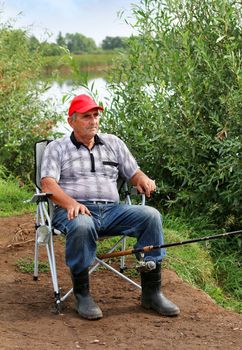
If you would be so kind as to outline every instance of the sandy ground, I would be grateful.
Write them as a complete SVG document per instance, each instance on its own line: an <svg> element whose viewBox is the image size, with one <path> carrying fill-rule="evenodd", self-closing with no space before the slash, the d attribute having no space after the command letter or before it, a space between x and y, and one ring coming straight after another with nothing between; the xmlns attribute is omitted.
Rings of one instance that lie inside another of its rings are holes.
<svg viewBox="0 0 242 350"><path fill-rule="evenodd" d="M92 274L91 279L92 293L102 310L104 315L103 319L96 321L89 321L79 318L74 309L74 299L72 294L64 303L62 314L55 314L53 307L53 289L49 273L41 273L38 281L34 281L30 274L22 273L16 270L16 261L21 258L33 257L34 245L34 218L32 214L8 218L0 218L0 258L1 274L0 297L0 349L42 350L47 349L55 350L88 349L130 349L134 350L147 349L206 350L211 349L242 350L242 319L240 315L217 306L203 291L193 288L179 278L174 271L164 270L162 288L164 293L181 308L181 313L178 317L170 318L160 316L151 311L143 310L140 305L140 292L129 284L107 271L100 270ZM71 286L68 271L64 264L63 243L57 239L55 243L60 287L66 292ZM41 259L47 260L44 246L41 252Z"/></svg>

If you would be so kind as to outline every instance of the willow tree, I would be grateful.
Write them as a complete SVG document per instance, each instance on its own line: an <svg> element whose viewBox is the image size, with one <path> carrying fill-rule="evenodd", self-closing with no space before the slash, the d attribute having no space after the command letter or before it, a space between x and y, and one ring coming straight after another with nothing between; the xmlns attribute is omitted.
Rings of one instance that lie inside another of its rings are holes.
<svg viewBox="0 0 242 350"><path fill-rule="evenodd" d="M51 107L50 103L41 98L43 91L46 87L39 83L42 64L41 55L37 48L34 52L31 49L30 41L26 32L22 30L17 30L3 24L0 28L0 127L0 166L5 168L10 173L22 180L30 180L33 170L33 156L34 144L37 140L49 137L52 133L53 128L60 117Z"/></svg>
<svg viewBox="0 0 242 350"><path fill-rule="evenodd" d="M241 3L228 0L165 0L161 2L154 0L142 0L139 5L132 5L137 35L131 38L126 53L122 53L113 71L111 88L114 96L110 112L102 129L111 130L121 136L129 145L144 170L156 179L159 190L155 200L180 210L185 210L190 213L201 214L212 222L228 228L240 225L242 196L241 137L242 106L241 89L242 73L241 68L242 52Z"/></svg>

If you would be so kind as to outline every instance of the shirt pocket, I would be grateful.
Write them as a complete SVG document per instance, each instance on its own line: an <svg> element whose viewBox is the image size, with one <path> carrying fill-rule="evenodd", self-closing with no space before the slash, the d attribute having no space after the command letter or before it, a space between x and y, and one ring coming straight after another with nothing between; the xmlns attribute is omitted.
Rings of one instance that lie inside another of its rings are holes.
<svg viewBox="0 0 242 350"><path fill-rule="evenodd" d="M103 165L108 165L116 167L118 167L119 163L111 161L103 161Z"/></svg>
<svg viewBox="0 0 242 350"><path fill-rule="evenodd" d="M112 161L104 161L102 162L103 164L105 176L112 178L117 178L118 176L119 171L118 169L119 163Z"/></svg>

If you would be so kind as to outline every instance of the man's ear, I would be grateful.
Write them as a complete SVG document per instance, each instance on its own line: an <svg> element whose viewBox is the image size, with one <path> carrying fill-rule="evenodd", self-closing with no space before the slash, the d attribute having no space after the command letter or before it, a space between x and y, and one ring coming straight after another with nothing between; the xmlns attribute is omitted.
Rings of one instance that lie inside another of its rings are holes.
<svg viewBox="0 0 242 350"><path fill-rule="evenodd" d="M73 121L71 116L70 115L67 119L69 125L72 127Z"/></svg>

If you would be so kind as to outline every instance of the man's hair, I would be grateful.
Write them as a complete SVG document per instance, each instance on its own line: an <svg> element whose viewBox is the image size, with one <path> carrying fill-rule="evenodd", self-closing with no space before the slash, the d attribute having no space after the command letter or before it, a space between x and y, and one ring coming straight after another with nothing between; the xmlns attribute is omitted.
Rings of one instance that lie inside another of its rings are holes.
<svg viewBox="0 0 242 350"><path fill-rule="evenodd" d="M74 112L71 116L71 120L74 121L75 121L76 117L76 112Z"/></svg>

